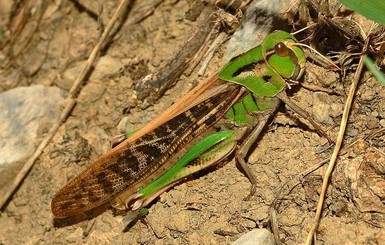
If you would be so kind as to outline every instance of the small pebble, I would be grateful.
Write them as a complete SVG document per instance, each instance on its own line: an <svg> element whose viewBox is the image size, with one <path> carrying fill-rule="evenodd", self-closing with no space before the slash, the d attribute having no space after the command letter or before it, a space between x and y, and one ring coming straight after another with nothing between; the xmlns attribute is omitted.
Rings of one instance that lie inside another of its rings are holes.
<svg viewBox="0 0 385 245"><path fill-rule="evenodd" d="M233 241L232 245L274 245L276 244L274 239L273 234L266 229L255 229L243 235L238 239L234 242Z"/></svg>

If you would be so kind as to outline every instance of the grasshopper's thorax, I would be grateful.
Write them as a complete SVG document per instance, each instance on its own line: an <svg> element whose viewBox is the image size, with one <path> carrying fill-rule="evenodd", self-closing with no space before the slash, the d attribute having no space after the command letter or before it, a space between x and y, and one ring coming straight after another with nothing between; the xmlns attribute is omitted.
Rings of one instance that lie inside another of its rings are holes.
<svg viewBox="0 0 385 245"><path fill-rule="evenodd" d="M226 114L226 119L234 122L238 126L252 124L256 118L254 114L267 112L271 109L275 107L278 101L275 97L263 97L265 98L256 97L253 93L249 93L246 95L229 109Z"/></svg>

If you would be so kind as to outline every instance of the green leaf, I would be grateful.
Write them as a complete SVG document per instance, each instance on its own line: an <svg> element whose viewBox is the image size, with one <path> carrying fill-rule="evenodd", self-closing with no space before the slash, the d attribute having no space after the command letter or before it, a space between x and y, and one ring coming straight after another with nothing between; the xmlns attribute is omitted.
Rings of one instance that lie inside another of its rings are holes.
<svg viewBox="0 0 385 245"><path fill-rule="evenodd" d="M365 56L364 60L364 64L373 75L380 83L383 86L385 86L385 77L383 73L379 70L371 59L367 56Z"/></svg>
<svg viewBox="0 0 385 245"><path fill-rule="evenodd" d="M351 9L372 20L380 24L385 25L385 1L383 0L340 0L340 2L344 4Z"/></svg>

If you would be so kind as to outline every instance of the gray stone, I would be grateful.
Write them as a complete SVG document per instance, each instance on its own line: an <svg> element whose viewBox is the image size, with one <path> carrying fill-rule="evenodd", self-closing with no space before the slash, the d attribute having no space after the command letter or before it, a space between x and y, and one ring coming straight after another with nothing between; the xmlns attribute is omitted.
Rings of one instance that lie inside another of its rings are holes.
<svg viewBox="0 0 385 245"><path fill-rule="evenodd" d="M98 80L106 76L117 73L122 66L123 68L123 64L117 59L113 58L109 56L105 56L100 58L96 61L94 65L94 69L89 79L90 80ZM63 78L56 81L56 85L61 88L69 90L71 88L77 77L83 68L87 61L79 61L72 67L66 70L63 75Z"/></svg>
<svg viewBox="0 0 385 245"><path fill-rule="evenodd" d="M232 245L274 245L276 244L274 239L273 234L266 229L254 229L249 232L245 234L238 239L234 242L233 241Z"/></svg>
<svg viewBox="0 0 385 245"><path fill-rule="evenodd" d="M41 85L26 87L20 87L4 92L0 94L0 166L23 160L32 155L36 147L36 138L38 135L39 127L50 126L50 122L52 122L61 114L60 106L65 97L65 92L59 88L53 87L45 87Z"/></svg>

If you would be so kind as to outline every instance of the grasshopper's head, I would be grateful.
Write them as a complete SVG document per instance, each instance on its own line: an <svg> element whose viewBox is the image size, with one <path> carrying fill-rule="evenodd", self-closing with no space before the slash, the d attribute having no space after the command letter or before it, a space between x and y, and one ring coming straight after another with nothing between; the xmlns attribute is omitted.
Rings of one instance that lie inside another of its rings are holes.
<svg viewBox="0 0 385 245"><path fill-rule="evenodd" d="M305 67L306 59L304 51L297 45L298 42L293 35L283 31L275 31L266 37L262 45L262 49L266 62L278 73L283 77L295 80L299 79L302 75L304 71Z"/></svg>

